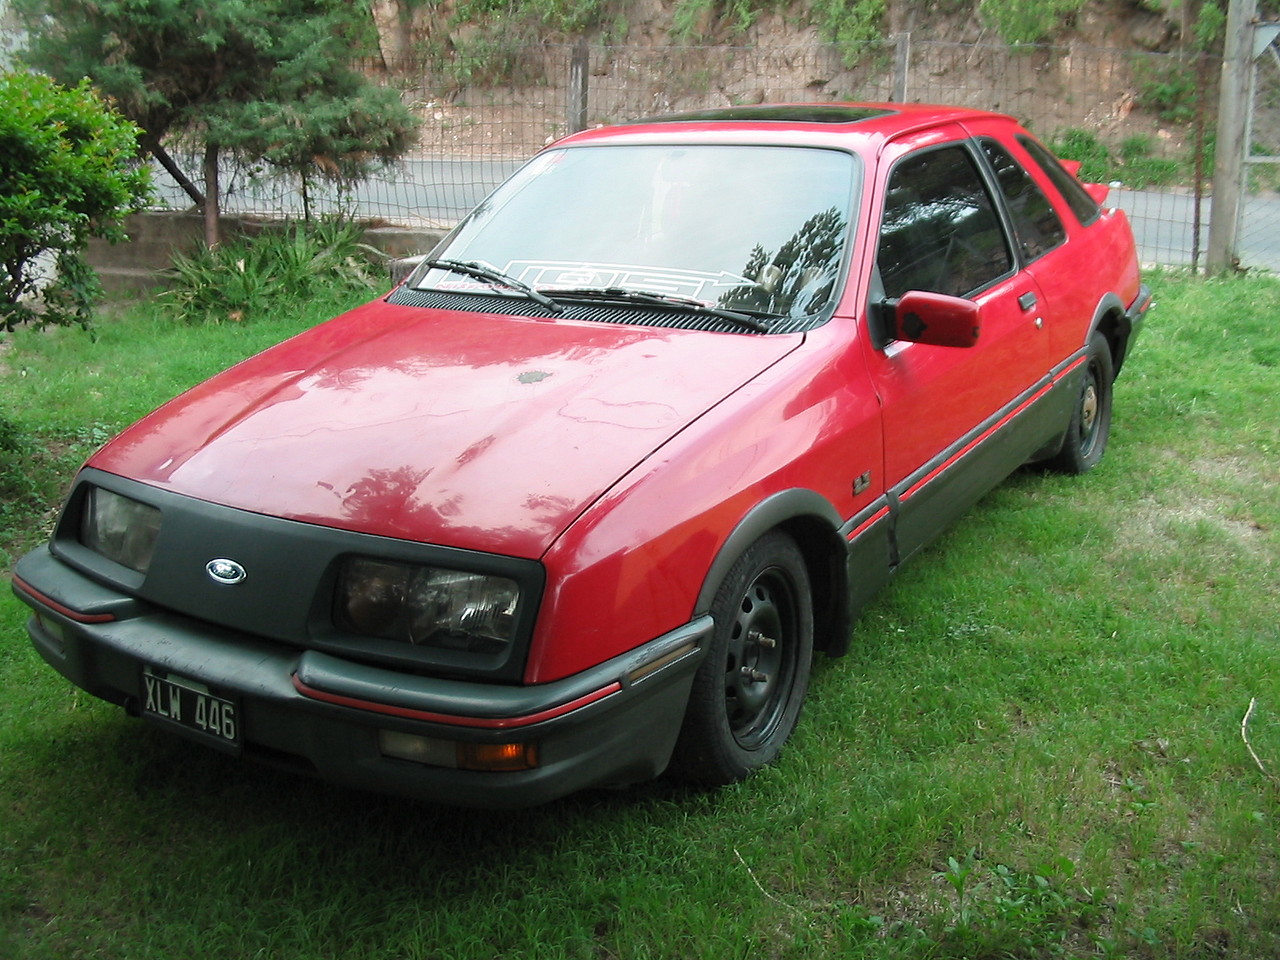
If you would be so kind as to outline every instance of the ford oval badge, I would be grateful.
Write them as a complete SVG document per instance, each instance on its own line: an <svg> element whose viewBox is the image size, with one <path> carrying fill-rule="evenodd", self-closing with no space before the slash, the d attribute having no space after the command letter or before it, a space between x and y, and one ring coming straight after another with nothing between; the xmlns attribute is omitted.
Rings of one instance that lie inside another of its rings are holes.
<svg viewBox="0 0 1280 960"><path fill-rule="evenodd" d="M242 582L247 576L245 568L234 560L221 558L210 560L206 565L206 570L210 577L218 583L231 585Z"/></svg>

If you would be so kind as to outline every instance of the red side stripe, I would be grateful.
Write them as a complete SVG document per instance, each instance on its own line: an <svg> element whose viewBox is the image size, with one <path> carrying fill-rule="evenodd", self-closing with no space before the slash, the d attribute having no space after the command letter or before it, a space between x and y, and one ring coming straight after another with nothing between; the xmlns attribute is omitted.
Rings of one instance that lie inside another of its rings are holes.
<svg viewBox="0 0 1280 960"><path fill-rule="evenodd" d="M1002 428L1049 392L1055 384L1046 385L976 438L902 494L900 501L905 502ZM1064 374L1075 368L1073 364Z"/></svg>
<svg viewBox="0 0 1280 960"><path fill-rule="evenodd" d="M316 689L305 684L294 674L291 679L296 690L306 697L334 704L396 717L474 728L503 729L525 726L560 717L621 691L621 683L617 681L574 700L533 714L514 717L490 718L468 717L419 710L339 695Z"/></svg>
<svg viewBox="0 0 1280 960"><path fill-rule="evenodd" d="M856 528L848 535L846 539L851 542L877 523L890 513L890 508L886 505L879 510L863 523Z"/></svg>
<svg viewBox="0 0 1280 960"><path fill-rule="evenodd" d="M76 622L89 624L110 622L116 620L115 615L110 613L96 614L90 614L74 610L56 601L34 588L19 577L14 576L12 581L14 586L42 605L67 618Z"/></svg>

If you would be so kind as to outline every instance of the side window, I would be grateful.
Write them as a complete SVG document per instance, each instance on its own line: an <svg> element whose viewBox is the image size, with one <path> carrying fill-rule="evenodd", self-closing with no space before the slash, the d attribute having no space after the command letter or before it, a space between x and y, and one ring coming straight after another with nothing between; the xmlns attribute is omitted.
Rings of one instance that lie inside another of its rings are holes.
<svg viewBox="0 0 1280 960"><path fill-rule="evenodd" d="M1101 211L1098 204L1083 187L1077 178L1068 173L1061 165L1055 156L1038 142L1028 137L1019 137L1019 142L1027 151L1050 179L1066 201L1082 225L1088 225L1099 216Z"/></svg>
<svg viewBox="0 0 1280 960"><path fill-rule="evenodd" d="M963 297L1011 271L1012 259L1004 229L996 213L994 203L970 154L961 145L926 151L901 161L891 174L886 193L877 257L886 297L894 299L913 289Z"/></svg>
<svg viewBox="0 0 1280 960"><path fill-rule="evenodd" d="M993 139L982 139L981 147L994 172L1013 222L1014 230L1023 258L1029 262L1065 242L1066 234L1062 222L1047 198L1030 176L1008 152Z"/></svg>

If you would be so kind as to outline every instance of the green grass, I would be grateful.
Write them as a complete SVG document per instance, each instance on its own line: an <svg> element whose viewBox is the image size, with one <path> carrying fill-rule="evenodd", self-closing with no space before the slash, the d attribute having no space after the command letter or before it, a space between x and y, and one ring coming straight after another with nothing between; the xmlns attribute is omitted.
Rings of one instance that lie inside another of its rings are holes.
<svg viewBox="0 0 1280 960"><path fill-rule="evenodd" d="M71 687L37 658L23 634L24 608L5 593L0 606L0 956L19 958L359 958L365 960L608 958L1012 957L1273 958L1280 952L1278 793L1280 789L1280 575L1280 359L1275 330L1280 283L1265 276L1207 282L1156 275L1158 305L1117 385L1112 446L1100 467L1084 479L1023 472L1011 478L898 577L858 622L850 656L819 664L801 728L779 764L745 783L705 795L658 782L620 793L590 792L538 809L496 815L360 794L233 761L154 731ZM145 316L102 323L96 344L74 329L20 337L3 358L0 405L37 450L95 430L110 431L197 378L314 318L194 330ZM12 520L5 532L11 549L36 535Z"/></svg>
<svg viewBox="0 0 1280 960"><path fill-rule="evenodd" d="M125 309L117 306L89 332L73 327L52 327L43 331L21 330L0 340L0 570L7 570L14 558L46 534L62 494L80 462L115 433L170 398L221 369L375 295L367 288L333 293L302 301L295 312L266 316L258 315L213 327L175 322L168 312L150 304Z"/></svg>

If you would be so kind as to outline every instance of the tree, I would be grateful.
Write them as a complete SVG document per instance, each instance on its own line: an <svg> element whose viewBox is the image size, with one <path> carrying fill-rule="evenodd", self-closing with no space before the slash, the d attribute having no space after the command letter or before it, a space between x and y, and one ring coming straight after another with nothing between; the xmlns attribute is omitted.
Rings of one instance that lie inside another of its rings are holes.
<svg viewBox="0 0 1280 960"><path fill-rule="evenodd" d="M57 274L43 286L41 322L88 324L90 306L100 291L97 279L82 257L89 237L123 240L123 218L144 206L149 194L149 170L137 163L139 131L135 125L111 110L85 81L66 89L47 77L28 73L0 73L0 329L8 330L38 315L29 302L43 281L41 263L52 259Z"/></svg>
<svg viewBox="0 0 1280 960"><path fill-rule="evenodd" d="M371 83L349 65L353 45L369 24L364 6L345 0L14 0L32 39L25 55L31 63L68 82L88 76L144 131L143 144L205 211L206 242L217 245L220 208L219 159L229 155L251 163L262 161L301 179L304 189L312 178L351 183L369 175L374 164L392 162L410 147L418 123L393 90ZM184 138L203 147L203 195L171 158L165 144Z"/></svg>

